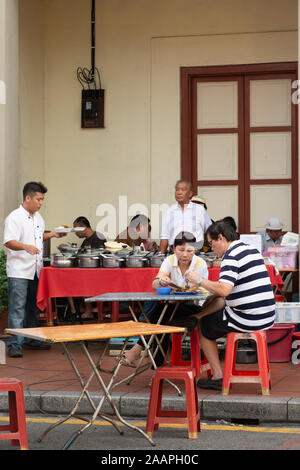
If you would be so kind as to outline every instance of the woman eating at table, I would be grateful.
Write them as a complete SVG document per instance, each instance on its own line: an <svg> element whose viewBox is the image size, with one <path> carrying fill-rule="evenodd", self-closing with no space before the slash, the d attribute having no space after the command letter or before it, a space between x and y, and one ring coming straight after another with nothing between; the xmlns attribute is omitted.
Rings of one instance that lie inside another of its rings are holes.
<svg viewBox="0 0 300 470"><path fill-rule="evenodd" d="M181 232L176 237L174 241L174 253L166 258L163 262L157 275L153 280L152 287L155 291L159 287L167 287L172 283L181 288L186 288L187 285L186 276L188 272L194 272L204 278L208 278L208 271L206 263L203 259L195 255L195 247L196 239L192 233L188 232ZM189 316L197 314L202 308L196 304L192 301L187 301L180 304L172 321L172 324L185 327L191 330L195 327L195 319ZM140 339L130 350L124 353L121 363L126 366L135 367L135 363L139 358L144 346ZM149 319L153 324L157 323L164 306L161 302L156 302L156 308L151 312L151 316ZM169 304L161 324L167 324L174 309L174 304ZM155 361L157 366L161 365L164 359L160 351L156 355ZM165 335L162 345L165 351L168 347L168 335Z"/></svg>

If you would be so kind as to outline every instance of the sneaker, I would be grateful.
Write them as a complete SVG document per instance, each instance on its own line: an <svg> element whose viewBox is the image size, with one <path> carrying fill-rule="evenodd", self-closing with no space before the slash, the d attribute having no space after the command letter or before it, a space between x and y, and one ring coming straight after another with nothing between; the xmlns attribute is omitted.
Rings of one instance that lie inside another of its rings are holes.
<svg viewBox="0 0 300 470"><path fill-rule="evenodd" d="M8 356L12 358L18 358L23 357L23 355L21 349L20 349L16 347L12 347L8 349Z"/></svg>
<svg viewBox="0 0 300 470"><path fill-rule="evenodd" d="M202 389L209 389L214 390L221 391L222 389L223 378L217 379L212 379L212 376L207 379L199 379L197 383L197 386Z"/></svg>

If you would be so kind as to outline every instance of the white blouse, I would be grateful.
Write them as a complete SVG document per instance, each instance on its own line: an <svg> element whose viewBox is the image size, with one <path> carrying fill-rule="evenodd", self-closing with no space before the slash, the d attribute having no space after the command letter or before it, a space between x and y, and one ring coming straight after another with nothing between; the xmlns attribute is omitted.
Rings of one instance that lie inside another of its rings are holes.
<svg viewBox="0 0 300 470"><path fill-rule="evenodd" d="M170 276L171 281L180 287L185 287L185 278L182 273L178 264L178 260L175 254L166 257L161 266L159 273L163 273L166 275ZM191 271L195 272L201 276L207 279L208 277L208 270L206 262L201 258L195 255L194 255L188 270L187 270L185 274Z"/></svg>

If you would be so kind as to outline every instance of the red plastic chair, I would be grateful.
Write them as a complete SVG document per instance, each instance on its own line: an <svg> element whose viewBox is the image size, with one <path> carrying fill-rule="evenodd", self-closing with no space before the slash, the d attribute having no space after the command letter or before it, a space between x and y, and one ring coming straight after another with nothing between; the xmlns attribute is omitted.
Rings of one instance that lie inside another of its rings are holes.
<svg viewBox="0 0 300 470"><path fill-rule="evenodd" d="M191 361L186 361L182 360L182 338L183 334L179 333L173 334L172 345L172 350L170 364L172 366L189 366L195 368L197 378L201 377L201 376L205 371L208 377L212 376L212 371L210 365L207 360L205 356L202 362L201 357L200 343L197 328L189 333L190 339L191 357Z"/></svg>
<svg viewBox="0 0 300 470"><path fill-rule="evenodd" d="M9 404L9 413L10 421L8 425L0 425L0 440L11 440L12 445L19 445L21 450L28 450L27 430L26 426L25 407L24 401L23 386L20 380L13 378L0 378L0 391L8 392ZM7 431L9 432L2 432Z"/></svg>
<svg viewBox="0 0 300 470"><path fill-rule="evenodd" d="M154 377L152 381L146 429L147 434L152 438L153 431L158 429L160 423L168 423L187 424L188 430L188 435L190 439L198 439L198 431L201 431L200 422L200 415L196 382L196 376L195 369L188 367L182 367L178 366L174 367L169 367L158 367L155 371ZM163 383L165 379L174 380L179 379L184 380L186 389L186 411L172 411L162 410L162 405Z"/></svg>
<svg viewBox="0 0 300 470"><path fill-rule="evenodd" d="M260 383L263 395L270 395L271 384L269 360L268 349L265 331L255 331L257 332L245 333L227 333L227 339L224 368L222 390L222 395L227 395L232 383L240 383L251 382ZM250 339L256 341L258 361L258 370L236 370L236 363L237 341L242 339Z"/></svg>
<svg viewBox="0 0 300 470"><path fill-rule="evenodd" d="M122 320L123 319L132 319L132 316L130 312L122 313L119 312L119 302L109 302L109 308L108 312L105 312L104 303L105 302L98 302L97 304L98 316L98 320L99 322L103 322L104 318L108 315L110 316L111 322L117 322Z"/></svg>

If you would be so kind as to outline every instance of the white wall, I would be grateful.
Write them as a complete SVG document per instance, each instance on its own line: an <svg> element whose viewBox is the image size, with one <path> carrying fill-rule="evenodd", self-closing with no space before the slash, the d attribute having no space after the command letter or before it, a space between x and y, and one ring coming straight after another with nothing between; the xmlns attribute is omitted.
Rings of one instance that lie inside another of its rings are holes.
<svg viewBox="0 0 300 470"><path fill-rule="evenodd" d="M110 203L118 208L119 195L127 195L128 206L137 202L144 204L150 209L151 203L172 203L174 182L180 177L180 119L179 66L197 65L197 66L297 60L297 0L218 0L212 1L178 0L96 0L96 64L100 69L105 96L105 129L87 130L80 129L80 105L81 87L76 78L76 67L90 67L90 3L85 0L22 0L20 28L20 92L21 134L20 147L22 182L29 179L42 179L49 189L43 213L49 229L61 224L71 224L77 215L86 215L95 227L99 219L95 212L100 203Z"/></svg>
<svg viewBox="0 0 300 470"><path fill-rule="evenodd" d="M6 215L13 209L19 201L18 195L20 174L19 167L19 114L18 97L19 75L18 52L18 0L0 0L0 80L5 83L6 97L6 104L0 104L0 224L1 238L3 233L3 221Z"/></svg>

